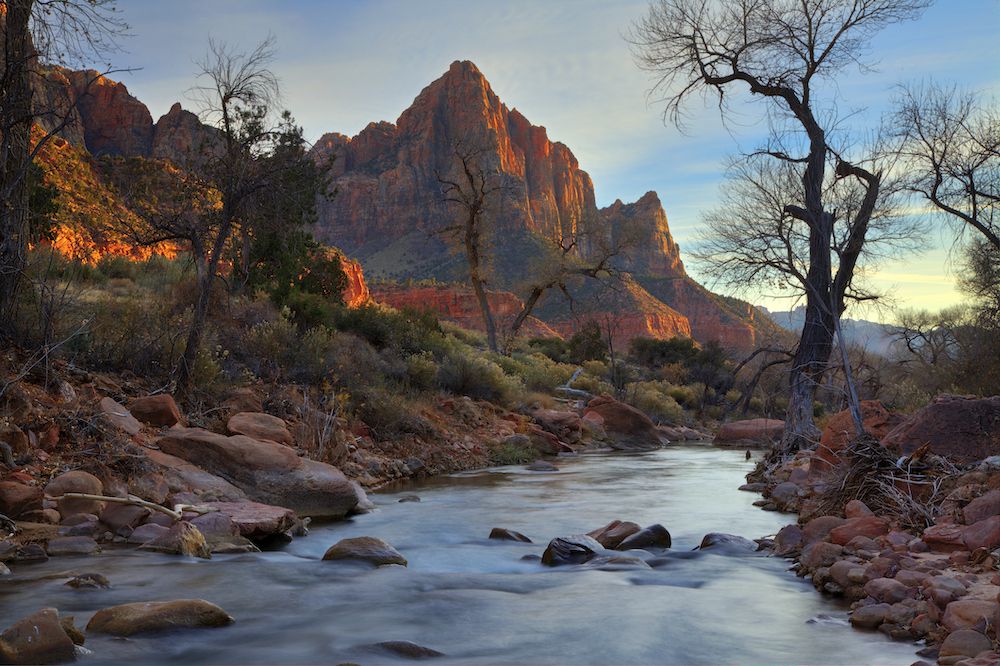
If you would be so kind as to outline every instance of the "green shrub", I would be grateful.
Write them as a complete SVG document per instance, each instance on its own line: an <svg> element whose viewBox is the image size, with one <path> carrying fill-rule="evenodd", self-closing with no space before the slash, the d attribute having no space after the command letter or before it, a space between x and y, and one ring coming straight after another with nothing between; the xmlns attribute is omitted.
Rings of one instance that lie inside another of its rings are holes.
<svg viewBox="0 0 1000 666"><path fill-rule="evenodd" d="M628 386L629 403L645 413L654 421L675 423L684 421L684 412L681 406L670 394L670 386L660 382L639 382Z"/></svg>
<svg viewBox="0 0 1000 666"><path fill-rule="evenodd" d="M115 255L106 255L98 261L96 268L99 272L111 279L128 279L133 280L136 276L139 270L139 265L134 261L126 257Z"/></svg>
<svg viewBox="0 0 1000 666"><path fill-rule="evenodd" d="M429 352L422 352L412 355L406 358L406 375L409 386L417 390L429 390L434 388L439 370L439 366L435 360L433 354Z"/></svg>
<svg viewBox="0 0 1000 666"><path fill-rule="evenodd" d="M636 337L631 340L629 346L630 357L637 363L649 368L660 368L666 365L675 363L688 364L698 353L698 349L695 343L691 338L683 337L675 337L668 339L658 339L643 337Z"/></svg>
<svg viewBox="0 0 1000 666"><path fill-rule="evenodd" d="M569 358L569 345L565 340L555 337L537 337L528 340L527 345L529 349L543 354L554 361L562 363L566 362Z"/></svg>
<svg viewBox="0 0 1000 666"><path fill-rule="evenodd" d="M515 441L513 442L508 439L497 443L489 447L489 456L492 464L498 466L516 465L530 463L539 457L537 452L530 444L518 445Z"/></svg>
<svg viewBox="0 0 1000 666"><path fill-rule="evenodd" d="M515 379L507 376L498 364L473 351L456 351L448 354L442 361L438 373L438 383L441 388L456 394L465 395L473 398L505 403L513 400L516 395L523 391L523 386Z"/></svg>

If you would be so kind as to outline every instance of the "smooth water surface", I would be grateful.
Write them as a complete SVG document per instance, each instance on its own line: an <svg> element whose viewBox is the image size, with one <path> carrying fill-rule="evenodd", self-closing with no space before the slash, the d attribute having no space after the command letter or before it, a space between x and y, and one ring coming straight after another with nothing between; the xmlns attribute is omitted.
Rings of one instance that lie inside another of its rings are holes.
<svg viewBox="0 0 1000 666"><path fill-rule="evenodd" d="M205 562L118 549L88 558L55 558L44 564L18 567L13 576L0 581L0 626L45 606L56 607L82 625L101 607L136 601L203 598L223 606L237 621L230 627L124 639L88 636L87 647L95 652L83 663L264 664L406 663L402 658L366 647L384 641L410 641L446 653L432 664L908 664L914 661L914 647L849 628L844 607L819 596L810 585L787 571L788 562L777 558L692 551L706 532L726 532L754 538L774 533L791 518L752 507L756 495L735 490L750 467L741 452L687 444L644 454L583 456L559 460L559 472L530 472L516 466L459 474L372 496L379 509L350 521L317 527L279 552L223 556ZM654 569L604 571L583 567L547 568L522 556L541 553L550 538L594 529L614 519L663 524L672 532L674 544L666 562ZM390 541L409 560L409 566L374 569L349 563L320 561L323 552L340 538L371 535ZM63 584L71 574L97 571L111 578L111 590L74 590ZM516 529L536 541L532 544L487 540L491 527ZM399 503L400 496L417 493L422 501Z"/></svg>

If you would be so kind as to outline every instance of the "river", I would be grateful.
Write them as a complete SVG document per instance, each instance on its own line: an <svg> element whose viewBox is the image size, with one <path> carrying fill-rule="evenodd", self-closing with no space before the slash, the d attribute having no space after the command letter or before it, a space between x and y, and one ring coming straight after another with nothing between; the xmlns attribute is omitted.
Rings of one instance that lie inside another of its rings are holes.
<svg viewBox="0 0 1000 666"><path fill-rule="evenodd" d="M761 556L692 551L706 532L726 532L754 538L774 533L791 518L752 507L755 495L736 490L750 466L742 453L693 443L638 455L594 454L559 460L559 472L532 472L513 466L459 474L371 495L378 510L351 520L317 527L282 550L257 554L217 555L208 562L124 550L110 550L91 558L54 558L43 564L17 567L12 577L0 580L0 627L47 605L74 616L81 626L100 608L120 603L200 597L224 607L237 620L231 627L122 639L88 635L86 647L94 652L82 664L264 664L407 663L399 656L366 646L385 641L410 641L445 653L428 664L908 664L915 660L913 645L892 642L879 634L851 630L845 609L787 571L788 561ZM653 569L607 571L578 567L547 568L522 556L541 553L550 538L594 529L614 519L666 525L674 538L667 560ZM361 535L377 536L394 545L409 561L409 566L372 569L348 563L320 561L325 550L341 538ZM72 573L99 572L111 579L111 590L75 590L63 584ZM491 527L516 529L536 541L532 544L487 540ZM413 493L421 502L398 502Z"/></svg>

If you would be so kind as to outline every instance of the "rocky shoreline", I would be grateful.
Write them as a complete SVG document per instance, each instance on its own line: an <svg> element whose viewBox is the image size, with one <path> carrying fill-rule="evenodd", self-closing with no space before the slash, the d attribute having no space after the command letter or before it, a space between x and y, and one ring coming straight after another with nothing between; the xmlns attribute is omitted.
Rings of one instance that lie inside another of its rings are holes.
<svg viewBox="0 0 1000 666"><path fill-rule="evenodd" d="M864 403L865 426L874 437L850 442L849 413L839 414L829 421L817 451L803 451L778 464L761 463L741 489L765 495L757 504L766 510L798 512L798 522L786 526L765 544L774 555L789 558L797 575L809 578L820 593L851 601L850 624L860 630L879 631L897 640L919 642L920 665L984 666L1000 663L997 631L1000 626L1000 461L990 420L1000 418L1000 400L943 397L905 420L888 413L878 402ZM979 430L960 426L970 422L983 424ZM929 421L942 425L936 428L921 427Z"/></svg>

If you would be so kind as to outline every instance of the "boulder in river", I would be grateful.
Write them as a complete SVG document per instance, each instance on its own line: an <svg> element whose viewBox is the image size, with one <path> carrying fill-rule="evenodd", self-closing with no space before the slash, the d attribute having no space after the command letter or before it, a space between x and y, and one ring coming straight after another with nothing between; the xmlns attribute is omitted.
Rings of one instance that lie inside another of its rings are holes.
<svg viewBox="0 0 1000 666"><path fill-rule="evenodd" d="M698 548L702 550L714 549L718 550L746 552L752 552L757 550L758 546L755 542L740 536L723 533L709 533L704 536Z"/></svg>
<svg viewBox="0 0 1000 666"><path fill-rule="evenodd" d="M53 538L49 540L46 547L47 555L52 556L83 555L92 555L100 551L100 547L96 541L92 538L87 536L65 536Z"/></svg>
<svg viewBox="0 0 1000 666"><path fill-rule="evenodd" d="M661 445L660 434L648 416L631 406L607 396L593 398L588 404L584 412L585 419L589 416L592 420L599 421L610 438L610 444L613 449L638 451L658 449Z"/></svg>
<svg viewBox="0 0 1000 666"><path fill-rule="evenodd" d="M270 441L252 439L244 435L225 436L196 428L173 428L157 441L163 452L183 459L221 477L237 486L255 501L289 508L300 515L341 519L366 499L364 493L356 484L352 484L337 468L324 463L299 457L292 448Z"/></svg>
<svg viewBox="0 0 1000 666"><path fill-rule="evenodd" d="M57 609L45 608L16 622L0 634L0 663L9 664L49 664L73 661L75 657L75 643L63 627Z"/></svg>
<svg viewBox="0 0 1000 666"><path fill-rule="evenodd" d="M283 507L248 501L237 502L205 502L198 506L214 510L210 513L195 519L191 522L197 526L202 523L218 532L222 525L218 516L224 516L235 528L238 535L255 540L262 540L286 532L296 525L296 513ZM218 517L211 517L214 513Z"/></svg>
<svg viewBox="0 0 1000 666"><path fill-rule="evenodd" d="M406 659L417 660L427 659L446 656L444 654L436 650L407 641L385 641L377 643L363 646L359 649L370 652L379 652Z"/></svg>
<svg viewBox="0 0 1000 666"><path fill-rule="evenodd" d="M612 549L617 548L620 543L630 536L640 531L640 527L637 523L615 520L602 527L587 533L587 535L593 538L597 541L605 548Z"/></svg>
<svg viewBox="0 0 1000 666"><path fill-rule="evenodd" d="M635 533L630 535L620 542L616 549L621 550L642 549L646 550L651 548L658 549L670 548L672 543L672 539L668 530L663 526L659 524L653 524L642 529Z"/></svg>
<svg viewBox="0 0 1000 666"><path fill-rule="evenodd" d="M140 546L140 549L156 552L181 555L206 559L211 559L211 550L204 536L195 526L190 523L181 521L177 523L162 535Z"/></svg>
<svg viewBox="0 0 1000 666"><path fill-rule="evenodd" d="M355 560L367 562L376 566L391 565L398 565L407 566L407 561L398 551L385 541L374 537L364 537L359 537L343 539L329 548L323 556L322 560Z"/></svg>
<svg viewBox="0 0 1000 666"><path fill-rule="evenodd" d="M524 535L513 530L498 527L492 529L489 535L488 539L514 541L526 543L532 543L531 539Z"/></svg>
<svg viewBox="0 0 1000 666"><path fill-rule="evenodd" d="M552 566L579 564L588 562L604 550L600 543L586 534L555 538L551 540L543 553L541 561L543 565Z"/></svg>
<svg viewBox="0 0 1000 666"><path fill-rule="evenodd" d="M65 585L78 589L104 589L110 587L110 581L103 575L99 573L83 573L75 576L66 582Z"/></svg>
<svg viewBox="0 0 1000 666"><path fill-rule="evenodd" d="M137 634L183 628L212 627L222 627L233 623L234 619L220 607L204 600L196 599L185 599L162 602L143 602L120 605L99 610L92 618L86 627L87 631L125 637Z"/></svg>

